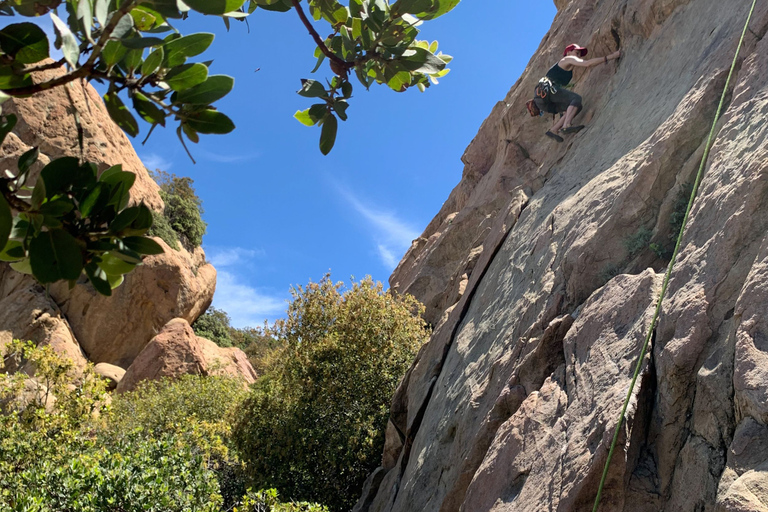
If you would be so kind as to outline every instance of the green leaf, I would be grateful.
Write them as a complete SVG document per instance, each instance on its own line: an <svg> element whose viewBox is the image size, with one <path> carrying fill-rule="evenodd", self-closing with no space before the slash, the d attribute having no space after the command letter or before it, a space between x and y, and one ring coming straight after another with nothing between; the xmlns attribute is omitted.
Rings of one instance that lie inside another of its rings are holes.
<svg viewBox="0 0 768 512"><path fill-rule="evenodd" d="M0 66L0 89L7 90L32 85L31 75L27 73L21 74L16 74L11 66Z"/></svg>
<svg viewBox="0 0 768 512"><path fill-rule="evenodd" d="M144 120L150 123L165 126L166 114L150 100L140 92L135 92L132 99L134 108Z"/></svg>
<svg viewBox="0 0 768 512"><path fill-rule="evenodd" d="M162 47L159 47L152 52L143 63L141 67L141 73L144 77L156 72L160 67L163 61L164 55L164 51Z"/></svg>
<svg viewBox="0 0 768 512"><path fill-rule="evenodd" d="M109 225L109 229L111 233L119 233L130 225L137 217L139 213L139 207L137 206L127 208L119 213L118 214Z"/></svg>
<svg viewBox="0 0 768 512"><path fill-rule="evenodd" d="M67 25L55 14L51 11L50 16L53 21L55 30L57 34L57 41L60 41L60 47L66 60L73 68L77 68L78 59L80 54L78 41L72 33Z"/></svg>
<svg viewBox="0 0 768 512"><path fill-rule="evenodd" d="M107 110L112 120L130 136L134 137L139 134L139 129L137 121L127 108L119 97L115 91L104 94L104 99Z"/></svg>
<svg viewBox="0 0 768 512"><path fill-rule="evenodd" d="M104 26L107 22L109 4L109 0L96 0L95 5L94 11L94 15L100 25Z"/></svg>
<svg viewBox="0 0 768 512"><path fill-rule="evenodd" d="M0 145L4 141L5 137L12 131L17 121L17 117L13 114L9 114L5 116L0 116Z"/></svg>
<svg viewBox="0 0 768 512"><path fill-rule="evenodd" d="M4 197L0 194L0 250L6 246L13 226L13 216L9 206Z"/></svg>
<svg viewBox="0 0 768 512"><path fill-rule="evenodd" d="M142 202L139 206L140 211L137 217L131 225L132 229L137 230L148 230L152 226L153 222L153 218L151 210Z"/></svg>
<svg viewBox="0 0 768 512"><path fill-rule="evenodd" d="M234 78L226 75L211 75L204 82L185 90L179 92L177 96L176 101L180 103L202 105L209 105L228 94L232 90L234 83Z"/></svg>
<svg viewBox="0 0 768 512"><path fill-rule="evenodd" d="M8 56L12 57L16 63L29 64L41 61L49 56L49 43L45 33L37 24L26 22L9 25L0 30L0 49Z"/></svg>
<svg viewBox="0 0 768 512"><path fill-rule="evenodd" d="M132 49L127 51L123 60L124 64L128 70L128 71L132 72L139 68L142 63L143 49Z"/></svg>
<svg viewBox="0 0 768 512"><path fill-rule="evenodd" d="M19 173L22 174L26 173L29 169L37 160L39 156L39 150L36 146L23 154L19 157L18 164Z"/></svg>
<svg viewBox="0 0 768 512"><path fill-rule="evenodd" d="M298 111L293 115L297 120L306 126L312 126L316 124L316 120L311 117L309 113L309 108L303 111Z"/></svg>
<svg viewBox="0 0 768 512"><path fill-rule="evenodd" d="M343 99L335 99L333 106L334 110L342 121L346 121L347 119L346 109L349 107L348 103Z"/></svg>
<svg viewBox="0 0 768 512"><path fill-rule="evenodd" d="M133 17L127 14L123 14L119 11L114 11L109 17L109 21L106 23L110 23L113 16L119 15L121 16L117 24L112 32L111 37L115 39L121 39L129 35L132 31L134 27L133 22Z"/></svg>
<svg viewBox="0 0 768 512"><path fill-rule="evenodd" d="M111 252L112 255L129 263L137 264L141 263L142 259L140 254L128 248L125 248L121 250L116 250Z"/></svg>
<svg viewBox="0 0 768 512"><path fill-rule="evenodd" d="M216 15L221 15L239 9L244 4L245 0L183 0L187 5L194 10L203 14Z"/></svg>
<svg viewBox="0 0 768 512"><path fill-rule="evenodd" d="M184 64L187 58L201 54L210 46L214 39L214 34L210 33L196 33L174 39L165 43L165 67L175 67Z"/></svg>
<svg viewBox="0 0 768 512"><path fill-rule="evenodd" d="M341 87L343 98L347 99L351 97L353 91L353 87L351 83L347 81L346 81L342 83Z"/></svg>
<svg viewBox="0 0 768 512"><path fill-rule="evenodd" d="M446 64L443 60L426 49L417 47L410 48L404 52L399 62L408 70L415 73L431 74L439 72L445 68Z"/></svg>
<svg viewBox="0 0 768 512"><path fill-rule="evenodd" d="M83 261L81 249L76 239L64 230L55 229L41 233L30 241L29 245L30 263L33 274L40 283L49 283L61 280L68 280L77 279L83 269Z"/></svg>
<svg viewBox="0 0 768 512"><path fill-rule="evenodd" d="M0 261L9 262L13 262L18 261L26 257L25 251L21 242L12 240L7 242L2 250L0 250Z"/></svg>
<svg viewBox="0 0 768 512"><path fill-rule="evenodd" d="M325 117L323 122L320 139L320 150L323 155L328 155L335 143L338 125L336 117L329 112Z"/></svg>
<svg viewBox="0 0 768 512"><path fill-rule="evenodd" d="M140 31L147 31L153 28L158 21L156 16L147 9L141 6L137 6L130 11L130 14L133 19L135 28Z"/></svg>
<svg viewBox="0 0 768 512"><path fill-rule="evenodd" d="M107 67L115 66L127 53L127 48L117 41L110 40L105 45L100 57Z"/></svg>
<svg viewBox="0 0 768 512"><path fill-rule="evenodd" d="M160 38L156 37L131 37L121 39L120 42L126 47L130 49L143 49L151 47L155 47L163 44L164 40Z"/></svg>
<svg viewBox="0 0 768 512"><path fill-rule="evenodd" d="M127 262L113 255L115 253L110 252L100 255L101 261L96 264L108 275L122 275L130 272L135 268L136 264Z"/></svg>
<svg viewBox="0 0 768 512"><path fill-rule="evenodd" d="M94 7L93 0L79 0L77 3L77 10L76 12L77 18L82 24L86 38L89 42L94 43L91 35L93 20L93 9Z"/></svg>
<svg viewBox="0 0 768 512"><path fill-rule="evenodd" d="M149 255L153 255L162 254L164 251L161 245L152 239L147 237L135 236L137 237L124 237L122 240L126 247L140 254Z"/></svg>
<svg viewBox="0 0 768 512"><path fill-rule="evenodd" d="M165 81L173 90L180 91L187 89L204 82L208 76L208 68L204 65L200 63L187 64L173 68L165 77Z"/></svg>
<svg viewBox="0 0 768 512"><path fill-rule="evenodd" d="M103 183L97 183L88 193L79 205L79 209L81 213L82 217L89 217L96 206L99 203L105 204L107 199L101 196L105 193L105 187ZM102 202L98 200L102 198Z"/></svg>
<svg viewBox="0 0 768 512"><path fill-rule="evenodd" d="M33 274L33 273L29 258L14 262L8 265L14 270L20 273L27 274Z"/></svg>
<svg viewBox="0 0 768 512"><path fill-rule="evenodd" d="M61 216L73 210L75 205L67 198L65 199L60 199L45 203L39 208L39 212L46 215L57 216Z"/></svg>
<svg viewBox="0 0 768 512"><path fill-rule="evenodd" d="M208 109L203 111L189 114L185 122L198 133L207 134L225 134L234 130L235 126L229 117L222 113L215 110Z"/></svg>
<svg viewBox="0 0 768 512"><path fill-rule="evenodd" d="M50 199L57 194L69 192L74 188L87 188L96 182L96 176L92 167L87 164L81 165L77 157L62 157L52 161L44 167L41 171L40 177L45 181L46 197Z"/></svg>
<svg viewBox="0 0 768 512"><path fill-rule="evenodd" d="M46 197L46 193L45 184L44 180L38 179L35 185L32 193L31 202L31 206L33 210L37 210L42 204Z"/></svg>
<svg viewBox="0 0 768 512"><path fill-rule="evenodd" d="M324 86L318 81L315 80L301 79L302 87L298 92L298 94L304 97L323 97L327 95Z"/></svg>
<svg viewBox="0 0 768 512"><path fill-rule="evenodd" d="M111 285L106 274L94 261L85 266L85 271L91 283L96 291L102 295L111 296L112 292Z"/></svg>

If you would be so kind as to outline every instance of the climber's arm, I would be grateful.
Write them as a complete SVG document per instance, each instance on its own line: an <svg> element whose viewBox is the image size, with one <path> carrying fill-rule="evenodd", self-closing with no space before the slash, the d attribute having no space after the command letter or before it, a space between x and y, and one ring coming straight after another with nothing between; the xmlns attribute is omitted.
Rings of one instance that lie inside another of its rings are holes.
<svg viewBox="0 0 768 512"><path fill-rule="evenodd" d="M577 67L592 67L606 62L612 60L618 59L621 55L621 51L618 50L605 57L599 57L585 60L574 56L568 56L561 59L559 63L560 67L567 70Z"/></svg>

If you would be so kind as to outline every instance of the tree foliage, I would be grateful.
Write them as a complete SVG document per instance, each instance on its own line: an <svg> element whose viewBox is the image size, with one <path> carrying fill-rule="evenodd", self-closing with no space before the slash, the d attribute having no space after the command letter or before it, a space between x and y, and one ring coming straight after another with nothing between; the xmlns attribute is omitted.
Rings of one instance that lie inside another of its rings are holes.
<svg viewBox="0 0 768 512"><path fill-rule="evenodd" d="M162 216L163 220L159 222L159 226L169 226L188 250L192 250L202 244L202 239L206 232L207 225L202 218L203 211L202 203L193 186L194 180L188 177L180 177L174 174L159 170L149 173L160 187L160 195L164 202L165 206Z"/></svg>
<svg viewBox="0 0 768 512"><path fill-rule="evenodd" d="M197 335L213 341L220 346L225 347L234 346L244 351L254 369L258 375L264 374L271 365L276 354L280 351L281 343L279 335L266 325L262 328L256 327L235 328L231 324L230 318L226 312L215 307L211 307L191 325Z"/></svg>
<svg viewBox="0 0 768 512"><path fill-rule="evenodd" d="M251 491L246 488L241 464L232 452L230 435L232 414L246 394L240 381L223 377L187 376L175 381L165 380L145 383L133 392L114 396L110 406L106 400L105 383L96 376L90 366L82 372L75 372L72 364L49 348L15 341L0 348L0 454L0 511L58 512L65 510L91 512L190 511L324 512L323 506L307 503L281 503L275 490Z"/></svg>
<svg viewBox="0 0 768 512"><path fill-rule="evenodd" d="M173 25L193 11L222 18L228 28L231 20L242 20L259 9L284 12L295 11L315 43L316 70L328 59L333 77L326 81L303 79L299 94L315 102L294 116L302 123L321 126L320 149L325 155L334 147L339 121L345 121L353 88L351 75L366 89L376 82L399 92L415 86L423 91L448 72L446 65L452 57L437 52L437 43L417 39L421 22L439 17L454 8L460 0L349 0L345 6L337 0L188 0L0 0L0 15L16 17L49 16L56 36L53 43L63 54L61 61L51 63L49 36L35 23L20 21L0 28L0 104L12 96L25 97L81 79L97 81L107 86L103 98L109 115L131 138L140 134L140 118L154 128L174 122L180 143L198 142L201 134L227 134L236 127L230 118L213 105L233 89L233 77L209 74L210 61L198 61L214 40L213 33L181 34ZM95 164L68 157L51 161L32 187L26 186L30 167L37 157L36 148L20 157L18 169L0 177L0 259L13 262L14 269L31 274L43 284L64 280L73 285L83 273L99 293L108 295L146 254L158 254L159 246L144 235L152 224L152 215L144 205L126 207L134 179L117 165L99 176ZM175 228L188 234L193 246L205 231L203 222L185 223L187 217L177 217ZM17 117L0 112L0 144L13 129ZM68 70L43 81L38 72L63 66ZM316 22L328 24L331 34L324 38L319 35ZM166 199L181 211L190 206L184 199ZM79 136L81 155L85 141ZM314 22L305 14L305 5Z"/></svg>
<svg viewBox="0 0 768 512"><path fill-rule="evenodd" d="M274 487L292 499L305 499L324 503L332 510L349 510L356 500L367 475L379 464L391 396L418 349L429 335L420 316L421 308L413 298L383 291L381 284L366 278L345 292L327 276L318 283L294 289L287 319L277 321L274 331L284 347L266 374L257 381L239 413L235 431L236 444L257 487Z"/></svg>

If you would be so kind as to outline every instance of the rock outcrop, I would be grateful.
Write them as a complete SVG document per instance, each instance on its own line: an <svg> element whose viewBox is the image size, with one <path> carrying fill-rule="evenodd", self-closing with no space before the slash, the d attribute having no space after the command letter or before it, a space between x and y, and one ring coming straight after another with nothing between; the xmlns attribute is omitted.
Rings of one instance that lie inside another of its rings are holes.
<svg viewBox="0 0 768 512"><path fill-rule="evenodd" d="M133 390L142 380L155 380L167 377L172 378L187 374L202 375L224 375L242 379L245 385L253 383L257 376L243 351L236 347L222 348L211 341L197 336L185 319L173 319L150 342L135 359L117 386L117 393Z"/></svg>
<svg viewBox="0 0 768 512"><path fill-rule="evenodd" d="M164 254L149 257L131 273L126 275L124 283L109 298L97 294L90 284L83 282L71 289L64 282L51 286L48 294L32 280L9 270L6 264L0 264L0 342L13 338L29 339L37 343L46 343L71 357L80 368L89 360L95 363L107 363L127 369L136 357L168 321L180 317L191 323L209 307L215 290L216 271L206 260L202 249L175 251L156 238L165 250ZM142 202L160 213L164 207L157 185L149 175L123 132L112 122L98 93L85 82L77 81L27 98L12 99L3 103L3 113L14 113L19 120L0 148L0 169L15 169L18 157L33 146L40 148L40 159L32 169L30 181L32 185L40 169L51 160L63 156L80 156L76 114L83 134L83 158L97 163L102 170L119 163L124 169L138 176L131 192L131 202ZM42 72L35 79L50 79L63 71L54 69Z"/></svg>
<svg viewBox="0 0 768 512"><path fill-rule="evenodd" d="M389 281L392 287L423 300L435 331L394 394L382 466L370 478L355 511L591 511L613 432L669 258L688 186L695 175L750 3L711 0L556 1L559 12L523 75L495 108L463 155L464 175L424 234L414 242ZM741 51L703 179L682 243L650 351L643 364L609 472L600 511L727 511L768 510L768 136L768 39L768 4L758 3ZM622 48L622 60L575 72L575 91L584 97L585 109L576 120L588 128L559 145L543 136L549 121L529 118L524 105L540 78L572 41L588 46L593 57Z"/></svg>

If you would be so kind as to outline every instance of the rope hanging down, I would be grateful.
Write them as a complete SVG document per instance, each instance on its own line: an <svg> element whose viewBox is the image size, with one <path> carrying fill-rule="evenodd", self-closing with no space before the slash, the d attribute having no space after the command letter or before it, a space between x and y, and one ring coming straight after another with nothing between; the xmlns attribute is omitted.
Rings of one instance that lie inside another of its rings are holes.
<svg viewBox="0 0 768 512"><path fill-rule="evenodd" d="M668 266L652 320L639 357L637 362L632 380L619 417L601 479L592 512L597 512L608 471L609 467L628 405L646 353L660 313L662 301L665 295L673 267L680 248L683 235L698 189L713 140L717 122L720 116L731 78L735 68L740 50L757 1L753 0L752 6L747 17L720 100L712 125L686 211L673 254Z"/></svg>

